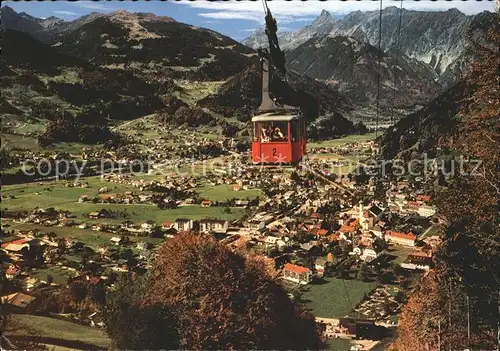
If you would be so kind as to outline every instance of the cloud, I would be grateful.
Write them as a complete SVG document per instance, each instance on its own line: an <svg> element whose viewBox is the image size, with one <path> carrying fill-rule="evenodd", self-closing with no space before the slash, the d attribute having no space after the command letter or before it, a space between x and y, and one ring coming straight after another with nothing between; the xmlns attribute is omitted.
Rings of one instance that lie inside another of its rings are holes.
<svg viewBox="0 0 500 351"><path fill-rule="evenodd" d="M81 8L96 10L100 10L104 11L107 10L111 10L111 8L110 7L94 1L82 0L81 1L73 2L72 4Z"/></svg>
<svg viewBox="0 0 500 351"><path fill-rule="evenodd" d="M216 20L205 20L207 21L203 21L203 23L210 24L222 24L222 21Z"/></svg>
<svg viewBox="0 0 500 351"><path fill-rule="evenodd" d="M311 21L320 14L323 9L328 11L334 15L343 15L357 10L366 11L375 11L379 9L380 3L375 1L296 1L273 0L268 3L269 8L279 23L288 23L300 21ZM188 6L197 9L211 11L199 13L199 16L210 18L226 20L227 19L237 19L253 21L259 23L264 23L264 12L262 3L259 1L177 1L172 3L182 6ZM494 1L433 1L425 0L421 1L403 0L403 7L408 10L444 11L455 8L466 14L473 14L485 11L494 11ZM400 2L395 0L389 1L385 0L382 4L383 8L391 6L399 6Z"/></svg>
<svg viewBox="0 0 500 351"><path fill-rule="evenodd" d="M57 10L55 11L54 12L54 13L59 15L74 16L80 16L80 14L70 11L58 10Z"/></svg>
<svg viewBox="0 0 500 351"><path fill-rule="evenodd" d="M200 13L199 16L206 18L218 19L223 20L244 20L255 21L260 23L264 23L264 19L259 17L257 13L247 12L225 11L223 12L216 12Z"/></svg>

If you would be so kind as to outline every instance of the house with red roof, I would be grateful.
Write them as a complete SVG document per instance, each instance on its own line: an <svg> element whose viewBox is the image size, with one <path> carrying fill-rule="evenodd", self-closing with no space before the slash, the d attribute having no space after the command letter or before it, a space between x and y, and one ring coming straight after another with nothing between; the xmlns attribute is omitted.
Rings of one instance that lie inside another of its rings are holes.
<svg viewBox="0 0 500 351"><path fill-rule="evenodd" d="M345 224L343 224L339 230L340 233L351 233L355 231L358 225L359 221L358 219L351 219L350 221Z"/></svg>
<svg viewBox="0 0 500 351"><path fill-rule="evenodd" d="M208 200L204 200L201 202L201 206L204 207L210 207L212 205L212 201Z"/></svg>
<svg viewBox="0 0 500 351"><path fill-rule="evenodd" d="M409 210L417 212L421 205L421 203L420 202L414 201L409 201L407 204L408 211Z"/></svg>
<svg viewBox="0 0 500 351"><path fill-rule="evenodd" d="M315 265L314 267L316 271L318 276L323 276L325 271L327 267L328 262L329 262L327 258L322 257L318 257L315 261Z"/></svg>
<svg viewBox="0 0 500 351"><path fill-rule="evenodd" d="M328 235L329 231L325 229L317 228L311 228L313 229L309 232L313 235L318 239L323 238L321 237L326 237Z"/></svg>
<svg viewBox="0 0 500 351"><path fill-rule="evenodd" d="M418 195L417 197L417 201L425 202L429 202L431 198L429 195Z"/></svg>
<svg viewBox="0 0 500 351"><path fill-rule="evenodd" d="M392 231L386 231L385 236L386 240L393 243L408 246L415 246L415 244L417 236L414 234L410 232L411 233L404 233Z"/></svg>
<svg viewBox="0 0 500 351"><path fill-rule="evenodd" d="M338 233L335 233L331 234L326 237L328 241L328 242L332 242L337 241L339 240L340 236Z"/></svg>
<svg viewBox="0 0 500 351"><path fill-rule="evenodd" d="M162 228L165 230L169 229L173 227L174 223L170 221L164 221L162 224Z"/></svg>
<svg viewBox="0 0 500 351"><path fill-rule="evenodd" d="M5 275L7 279L12 279L19 275L21 273L21 269L19 266L15 265L10 265L5 271Z"/></svg>
<svg viewBox="0 0 500 351"><path fill-rule="evenodd" d="M7 295L1 297L1 300L7 310L13 313L33 313L36 309L36 297L32 296L19 292Z"/></svg>
<svg viewBox="0 0 500 351"><path fill-rule="evenodd" d="M340 225L343 225L349 221L350 217L347 213L344 213L339 219L338 221Z"/></svg>
<svg viewBox="0 0 500 351"><path fill-rule="evenodd" d="M283 269L283 279L304 285L310 283L312 280L312 271L308 268L296 265L290 263L286 263Z"/></svg>
<svg viewBox="0 0 500 351"><path fill-rule="evenodd" d="M28 239L19 239L4 243L1 244L1 248L7 251L16 252L20 251L24 248L30 248L30 244L28 243L32 240Z"/></svg>

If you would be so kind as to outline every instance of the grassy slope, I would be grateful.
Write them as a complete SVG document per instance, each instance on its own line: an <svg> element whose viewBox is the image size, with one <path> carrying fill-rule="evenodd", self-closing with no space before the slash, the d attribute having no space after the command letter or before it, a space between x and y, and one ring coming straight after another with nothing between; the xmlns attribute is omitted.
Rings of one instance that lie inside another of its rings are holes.
<svg viewBox="0 0 500 351"><path fill-rule="evenodd" d="M183 81L180 80L175 83L182 88L183 92L178 96L187 103L193 105L198 101L204 98L209 95L216 93L218 87L222 85L225 81L210 81L206 82L200 81L195 82Z"/></svg>
<svg viewBox="0 0 500 351"><path fill-rule="evenodd" d="M102 330L81 325L70 322L52 318L30 315L12 315L12 324L21 327L14 331L9 332L10 335L36 335L61 339L64 340L76 340L107 348L111 346L111 341Z"/></svg>
<svg viewBox="0 0 500 351"><path fill-rule="evenodd" d="M346 351L350 350L352 343L350 340L344 339L329 339L327 342L327 349L333 351Z"/></svg>
<svg viewBox="0 0 500 351"><path fill-rule="evenodd" d="M29 272L30 277L34 277L43 281L47 281L48 273L52 276L54 283L66 286L69 277L75 277L75 273L67 270L62 269L61 267L55 266L49 266L51 267L43 268L31 269Z"/></svg>

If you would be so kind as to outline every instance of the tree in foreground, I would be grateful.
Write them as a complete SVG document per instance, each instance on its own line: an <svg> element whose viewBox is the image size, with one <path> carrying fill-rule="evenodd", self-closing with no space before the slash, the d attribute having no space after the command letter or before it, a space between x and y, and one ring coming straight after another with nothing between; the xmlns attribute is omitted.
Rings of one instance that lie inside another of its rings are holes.
<svg viewBox="0 0 500 351"><path fill-rule="evenodd" d="M113 341L115 347L119 349L178 349L178 342L173 315L168 307L164 305L157 305L143 306L142 301L149 292L150 280L150 276L146 275L141 277L133 279L130 276L120 277L116 284L116 290L112 293L108 294L105 307L103 313L103 317L107 333Z"/></svg>
<svg viewBox="0 0 500 351"><path fill-rule="evenodd" d="M500 286L500 234L498 218L498 207L500 176L500 151L499 147L500 129L498 114L500 110L498 68L500 53L496 44L500 39L498 28L500 14L497 9L495 29L490 31L484 41L473 43L477 59L471 66L465 81L472 87L472 95L462 104L461 119L457 131L448 142L449 147L472 160L481 160L480 164L470 162L464 165L464 173L457 173L447 181L449 185L436 195L440 214L450 222L443 245L436 254L434 269L426 275L411 293L399 319L398 338L394 346L397 351L411 350L446 349L458 350L469 349L498 349L499 296Z"/></svg>
<svg viewBox="0 0 500 351"><path fill-rule="evenodd" d="M149 279L130 284L108 301L107 316L108 332L120 348L209 349L321 349L323 345L313 317L302 310L289 299L286 292L276 281L262 261L252 257L245 257L233 252L210 236L190 233L182 233L166 243L161 249ZM155 337L155 344L142 344L152 332L161 333L164 337ZM125 333L136 334L133 339ZM131 313L136 313L137 317L131 317ZM134 327L141 324L141 328Z"/></svg>

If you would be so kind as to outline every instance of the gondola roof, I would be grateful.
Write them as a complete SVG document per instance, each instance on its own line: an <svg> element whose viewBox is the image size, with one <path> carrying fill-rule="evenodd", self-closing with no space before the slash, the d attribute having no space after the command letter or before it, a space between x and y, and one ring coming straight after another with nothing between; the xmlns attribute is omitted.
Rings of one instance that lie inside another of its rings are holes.
<svg viewBox="0 0 500 351"><path fill-rule="evenodd" d="M270 112L272 113L267 113L259 115L252 117L252 122L257 122L276 121L287 121L298 120L299 116L296 114L292 114L274 113Z"/></svg>

